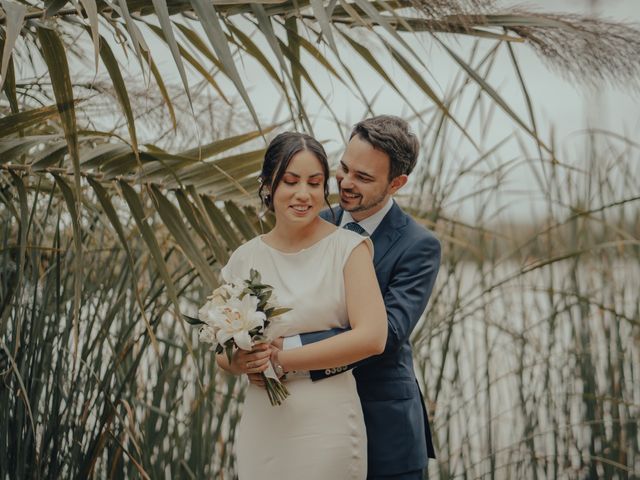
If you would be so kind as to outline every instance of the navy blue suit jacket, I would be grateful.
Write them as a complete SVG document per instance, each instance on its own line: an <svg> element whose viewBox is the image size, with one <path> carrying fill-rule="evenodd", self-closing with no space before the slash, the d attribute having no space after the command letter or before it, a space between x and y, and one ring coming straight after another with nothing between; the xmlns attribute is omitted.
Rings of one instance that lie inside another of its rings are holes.
<svg viewBox="0 0 640 480"><path fill-rule="evenodd" d="M435 458L429 425L423 399L414 373L410 337L413 330L424 311L432 291L440 263L441 251L439 242L433 234L418 224L395 203L371 237L374 247L374 266L386 308L388 320L388 339L383 353L349 366L353 368L362 405L367 430L368 452L368 476L392 475L424 468L427 463L427 457ZM301 334L302 344L308 344L342 332L339 328L327 331ZM310 372L314 381L332 375L342 373L343 368ZM338 225L344 212L338 207L335 221ZM334 220L328 210L320 214L328 221Z"/></svg>

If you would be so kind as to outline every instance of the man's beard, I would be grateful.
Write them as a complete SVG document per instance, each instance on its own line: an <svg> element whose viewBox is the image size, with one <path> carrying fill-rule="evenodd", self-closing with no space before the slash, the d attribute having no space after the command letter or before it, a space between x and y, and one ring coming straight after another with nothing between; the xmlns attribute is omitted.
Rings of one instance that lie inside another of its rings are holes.
<svg viewBox="0 0 640 480"><path fill-rule="evenodd" d="M382 191L379 196L370 201L366 203L361 203L355 206L351 207L346 207L343 205L342 198L340 198L340 204L343 210L350 212L360 212L372 209L384 202L387 194L386 191ZM350 193L346 190L343 190L347 193ZM361 201L363 196L360 196ZM342 190L339 191L342 192Z"/></svg>

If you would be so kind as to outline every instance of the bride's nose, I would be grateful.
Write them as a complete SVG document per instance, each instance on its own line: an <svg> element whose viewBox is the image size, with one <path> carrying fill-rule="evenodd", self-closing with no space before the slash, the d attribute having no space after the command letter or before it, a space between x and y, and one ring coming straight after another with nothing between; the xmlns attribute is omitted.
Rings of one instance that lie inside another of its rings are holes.
<svg viewBox="0 0 640 480"><path fill-rule="evenodd" d="M310 199L310 193L309 188L305 185L301 185L296 191L294 196L298 199L302 200L306 200Z"/></svg>

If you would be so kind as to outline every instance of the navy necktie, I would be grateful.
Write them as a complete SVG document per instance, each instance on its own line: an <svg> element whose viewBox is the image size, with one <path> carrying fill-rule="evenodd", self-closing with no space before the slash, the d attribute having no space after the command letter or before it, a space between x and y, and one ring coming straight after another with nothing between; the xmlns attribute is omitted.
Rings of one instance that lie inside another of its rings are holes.
<svg viewBox="0 0 640 480"><path fill-rule="evenodd" d="M364 236L368 236L368 234L366 230L356 222L348 222L342 227L344 228Z"/></svg>

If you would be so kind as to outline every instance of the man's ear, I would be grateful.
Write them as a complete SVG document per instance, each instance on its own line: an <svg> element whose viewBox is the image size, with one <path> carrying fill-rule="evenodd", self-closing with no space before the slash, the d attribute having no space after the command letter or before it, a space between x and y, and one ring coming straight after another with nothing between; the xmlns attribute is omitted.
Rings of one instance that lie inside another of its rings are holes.
<svg viewBox="0 0 640 480"><path fill-rule="evenodd" d="M404 174L402 174L392 179L389 185L389 194L393 194L396 192L406 184L408 180L408 175Z"/></svg>

